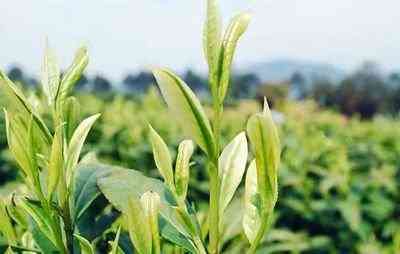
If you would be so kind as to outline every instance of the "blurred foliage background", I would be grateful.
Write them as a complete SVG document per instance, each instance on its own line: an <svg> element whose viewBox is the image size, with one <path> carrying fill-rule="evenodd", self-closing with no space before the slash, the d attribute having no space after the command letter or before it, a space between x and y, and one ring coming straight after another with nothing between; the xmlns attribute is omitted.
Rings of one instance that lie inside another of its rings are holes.
<svg viewBox="0 0 400 254"><path fill-rule="evenodd" d="M371 65L366 65L336 84L320 78L306 87L300 74L296 74L286 82L253 85L260 80L253 74L243 74L233 78L232 89L223 120L223 143L225 144L244 127L249 116L253 113L261 110L261 100L265 95L273 106L276 119L279 123L282 143L282 165L280 169L280 193L273 229L264 241L269 245L261 249L259 253L399 253L400 243L400 124L397 115L400 105L400 78L394 74L384 79ZM150 122L170 146L172 154L176 150L178 143L184 138L178 126L170 117L165 105L154 85L152 76L145 72L134 75L128 75L118 90L105 78L98 75L90 79L84 75L79 82L76 94L81 106L80 113L82 117L99 112L103 114L88 137L84 153L95 152L102 161L143 171L148 175L159 177L155 167L147 134ZM19 180L15 164L7 149L3 114L0 114L0 195L6 195L14 189ZM190 200L208 200L206 175L201 152L197 148L194 159L195 163L191 170ZM36 81L29 78L20 70L14 68L9 71L10 77L21 84L30 94L29 98L33 103L42 97L35 89ZM189 70L183 77L193 89L197 91L205 104L209 104L204 78ZM41 112L48 115L47 108L41 108ZM230 229L234 236L236 222ZM238 215L232 210L232 221ZM4 103L0 92L0 104Z"/></svg>

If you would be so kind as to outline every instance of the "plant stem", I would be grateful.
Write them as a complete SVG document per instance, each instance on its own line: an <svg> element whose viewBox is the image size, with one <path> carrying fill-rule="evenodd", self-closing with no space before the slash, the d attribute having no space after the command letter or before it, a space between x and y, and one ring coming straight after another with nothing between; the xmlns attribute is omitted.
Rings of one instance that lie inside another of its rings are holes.
<svg viewBox="0 0 400 254"><path fill-rule="evenodd" d="M198 254L207 254L207 252L204 247L202 240L198 237L194 237L194 243L198 251Z"/></svg>
<svg viewBox="0 0 400 254"><path fill-rule="evenodd" d="M212 254L219 254L219 185L218 172L217 167L212 163L209 169L210 179L210 198L209 221L209 252Z"/></svg>

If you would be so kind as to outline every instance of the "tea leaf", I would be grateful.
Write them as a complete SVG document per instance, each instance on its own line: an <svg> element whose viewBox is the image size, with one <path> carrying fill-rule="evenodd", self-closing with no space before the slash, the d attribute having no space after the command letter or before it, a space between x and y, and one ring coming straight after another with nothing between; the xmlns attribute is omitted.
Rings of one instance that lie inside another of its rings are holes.
<svg viewBox="0 0 400 254"><path fill-rule="evenodd" d="M61 81L60 90L58 95L60 103L62 104L63 102L67 97L70 91L81 76L89 61L88 52L86 47L82 47L77 50L73 62L67 70L65 74L63 76Z"/></svg>
<svg viewBox="0 0 400 254"><path fill-rule="evenodd" d="M217 3L217 0L207 0L207 16L206 21L204 25L203 37L203 41L204 53L208 63L210 75L210 84L214 87L210 88L213 90L216 89L216 83L218 80L217 74L219 67L219 58L220 54L221 42L222 21Z"/></svg>
<svg viewBox="0 0 400 254"><path fill-rule="evenodd" d="M62 170L64 170L63 165L64 161L63 156L63 141L62 134L63 128L62 130L61 126L57 128L53 139L53 142L50 155L50 160L48 165L47 186L47 194L49 198L47 199L51 200L51 198L50 198L55 190L58 184L60 175Z"/></svg>
<svg viewBox="0 0 400 254"><path fill-rule="evenodd" d="M243 219L242 223L245 234L250 243L252 243L256 237L258 231L261 224L261 220L260 213L259 209L254 202L258 194L257 174L256 163L254 159L248 168L246 176L245 186L244 205L245 205Z"/></svg>
<svg viewBox="0 0 400 254"><path fill-rule="evenodd" d="M46 43L45 53L42 66L41 78L41 82L43 91L47 98L49 106L50 105L54 104L56 99L60 84L60 70L55 54L53 50L49 48L48 43Z"/></svg>
<svg viewBox="0 0 400 254"><path fill-rule="evenodd" d="M160 197L156 192L152 192L150 191L145 193L144 193L141 198L141 202L145 212L147 219L148 223L150 226L152 238L152 247L153 253L160 253L160 242L159 231L158 218L160 207ZM145 223L147 222L143 222L141 223Z"/></svg>
<svg viewBox="0 0 400 254"><path fill-rule="evenodd" d="M77 127L80 114L80 107L79 103L75 97L68 97L65 101L63 105L63 110L64 110L63 114L65 126L66 139L68 142L71 138L76 127Z"/></svg>
<svg viewBox="0 0 400 254"><path fill-rule="evenodd" d="M11 244L16 244L17 242L17 237L14 230L10 217L7 211L5 202L1 197L0 199L0 232L2 232L7 239L10 245Z"/></svg>
<svg viewBox="0 0 400 254"><path fill-rule="evenodd" d="M230 77L231 67L233 59L234 54L237 46L238 41L247 28L250 21L251 16L247 13L243 13L235 16L231 21L226 31L223 39L221 52L222 56L222 65L220 81L219 86L219 94L220 102L222 102L225 97L229 83Z"/></svg>
<svg viewBox="0 0 400 254"><path fill-rule="evenodd" d="M190 168L189 162L194 150L194 145L192 141L190 140L183 140L179 145L178 149L178 153L175 166L175 180L176 192L179 198L184 201L186 197L187 193L188 186L189 180L189 166Z"/></svg>
<svg viewBox="0 0 400 254"><path fill-rule="evenodd" d="M92 244L86 239L83 237L77 234L74 234L74 236L79 242L80 247L81 251L82 254L93 254L96 252L94 252Z"/></svg>
<svg viewBox="0 0 400 254"><path fill-rule="evenodd" d="M247 141L245 133L241 132L228 144L222 152L219 158L219 163L218 170L219 168L220 191L220 196L219 200L220 208L220 218L222 218L224 212L229 203L234 195L236 190L240 183L246 168L247 157L248 153ZM222 224L222 219L220 220Z"/></svg>
<svg viewBox="0 0 400 254"><path fill-rule="evenodd" d="M131 197L128 202L128 209L126 212L127 220L128 218L129 233L131 240L134 245L135 249L141 254L152 254L152 234L150 225L148 222L142 202L138 199L134 197Z"/></svg>
<svg viewBox="0 0 400 254"><path fill-rule="evenodd" d="M174 185L172 162L170 154L167 146L163 140L157 132L153 129L151 125L149 125L150 132L149 134L152 146L153 152L154 160L158 169L168 186L173 187Z"/></svg>
<svg viewBox="0 0 400 254"><path fill-rule="evenodd" d="M22 114L27 120L31 116L33 116L34 121L40 131L41 138L48 144L52 144L52 136L50 132L41 117L35 112L23 93L1 70L0 72L0 84L6 97L8 109L12 108L11 109L12 112Z"/></svg>
<svg viewBox="0 0 400 254"><path fill-rule="evenodd" d="M168 70L164 69L155 69L153 72L163 96L173 114L180 123L185 132L194 139L197 144L207 153L209 157L217 157L215 143L210 124L202 107L199 101L191 89L178 77Z"/></svg>
<svg viewBox="0 0 400 254"><path fill-rule="evenodd" d="M68 146L66 170L67 178L67 183L70 183L70 179L73 172L77 164L81 150L83 146L85 140L91 128L95 121L99 118L100 114L96 114L83 120L81 123L77 128L74 133Z"/></svg>
<svg viewBox="0 0 400 254"><path fill-rule="evenodd" d="M113 242L112 241L112 246L111 246L112 248L110 254L118 254L122 252L119 248L119 241L121 230L121 226L119 226L117 231L116 236Z"/></svg>

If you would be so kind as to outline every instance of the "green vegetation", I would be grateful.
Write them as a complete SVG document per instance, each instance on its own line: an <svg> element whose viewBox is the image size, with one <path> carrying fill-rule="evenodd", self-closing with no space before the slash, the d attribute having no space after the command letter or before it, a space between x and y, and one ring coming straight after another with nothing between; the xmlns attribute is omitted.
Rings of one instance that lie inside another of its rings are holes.
<svg viewBox="0 0 400 254"><path fill-rule="evenodd" d="M1 101L5 108L3 123L4 129L0 136L3 149L7 140L9 150L2 149L0 158L9 180L16 175L8 174L19 168L19 177L3 186L0 201L0 228L3 250L8 253L147 253L279 253L380 253L395 254L400 248L399 189L400 122L395 119L379 118L366 122L346 118L330 111L319 111L312 102L294 103L281 99L276 105L285 117L276 124L267 103L260 104L251 100L241 100L225 106L225 98L229 91L230 68L237 43L250 21L247 13L235 15L223 36L216 1L209 0L204 35L204 50L209 68L210 103L203 106L188 85L168 69L156 68L153 72L162 96L168 105L167 111L156 89L150 90L144 97L133 99L115 96L101 98L82 93L73 95L73 88L88 63L86 48L79 49L71 66L62 76L54 53L46 47L41 78L41 91L23 91L4 74L0 72Z"/></svg>

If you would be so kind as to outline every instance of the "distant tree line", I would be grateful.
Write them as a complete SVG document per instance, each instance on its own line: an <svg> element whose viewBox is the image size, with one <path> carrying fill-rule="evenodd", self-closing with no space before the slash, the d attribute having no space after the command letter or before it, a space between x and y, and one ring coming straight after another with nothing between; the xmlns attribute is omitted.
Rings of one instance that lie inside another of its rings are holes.
<svg viewBox="0 0 400 254"><path fill-rule="evenodd" d="M357 115L365 119L371 118L377 113L393 114L397 115L400 110L400 73L383 74L378 65L372 62L366 62L354 72L347 75L343 80L333 81L323 77L309 79L299 72L295 72L289 79L278 82L263 82L255 73L245 73L231 77L231 87L229 96L231 100L253 98L262 100L265 95L273 106L289 99L303 100L308 99L313 99L321 106L335 109L348 116ZM142 71L135 74L129 73L118 83L111 82L108 78L100 74L90 77L83 75L77 83L77 90L99 93L107 93L115 91L131 94L141 94L146 92L155 82L153 75L148 72ZM192 89L207 96L207 78L191 70L187 70L181 76ZM24 73L21 68L14 66L8 70L9 77L13 80L32 87L37 85L38 81Z"/></svg>

